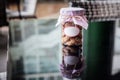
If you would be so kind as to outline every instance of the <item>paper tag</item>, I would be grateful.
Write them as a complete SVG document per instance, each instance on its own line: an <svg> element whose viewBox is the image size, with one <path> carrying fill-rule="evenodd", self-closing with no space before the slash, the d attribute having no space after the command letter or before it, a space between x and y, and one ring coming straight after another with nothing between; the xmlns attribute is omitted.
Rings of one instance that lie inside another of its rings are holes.
<svg viewBox="0 0 120 80"><path fill-rule="evenodd" d="M72 26L68 27L67 26L64 30L65 35L70 36L68 37L73 37L77 36L80 32L79 28Z"/></svg>
<svg viewBox="0 0 120 80"><path fill-rule="evenodd" d="M72 56L64 56L64 60L65 64L74 65L78 63L79 59L78 57Z"/></svg>

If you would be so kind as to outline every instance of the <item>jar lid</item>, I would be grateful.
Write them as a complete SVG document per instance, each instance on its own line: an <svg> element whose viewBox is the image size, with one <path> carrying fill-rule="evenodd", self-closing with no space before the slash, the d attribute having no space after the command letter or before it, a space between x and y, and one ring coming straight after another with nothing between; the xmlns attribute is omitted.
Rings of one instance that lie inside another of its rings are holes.
<svg viewBox="0 0 120 80"><path fill-rule="evenodd" d="M80 15L84 15L85 13L85 9L83 8L70 7L66 7L68 8L61 8L60 11L60 15L75 15L73 16Z"/></svg>
<svg viewBox="0 0 120 80"><path fill-rule="evenodd" d="M56 26L61 25L59 24L63 24L63 25L67 22L72 22L77 25L81 26L85 29L89 28L88 27L88 23L86 18L84 14L85 14L85 9L83 8L71 7L67 7L69 8L61 8L60 11L60 15L57 22Z"/></svg>

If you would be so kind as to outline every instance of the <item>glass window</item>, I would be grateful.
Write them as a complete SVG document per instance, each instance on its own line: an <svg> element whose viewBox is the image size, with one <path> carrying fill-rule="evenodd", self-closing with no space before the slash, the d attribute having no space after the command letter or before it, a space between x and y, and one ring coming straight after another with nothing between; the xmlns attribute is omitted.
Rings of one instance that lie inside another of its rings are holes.
<svg viewBox="0 0 120 80"><path fill-rule="evenodd" d="M44 78L42 77L40 77L39 80L44 80Z"/></svg>
<svg viewBox="0 0 120 80"><path fill-rule="evenodd" d="M28 80L36 80L36 78L31 78Z"/></svg>
<svg viewBox="0 0 120 80"><path fill-rule="evenodd" d="M48 80L54 80L54 76L53 78L52 76L47 79Z"/></svg>
<svg viewBox="0 0 120 80"><path fill-rule="evenodd" d="M58 80L63 80L62 76L58 76L57 79Z"/></svg>

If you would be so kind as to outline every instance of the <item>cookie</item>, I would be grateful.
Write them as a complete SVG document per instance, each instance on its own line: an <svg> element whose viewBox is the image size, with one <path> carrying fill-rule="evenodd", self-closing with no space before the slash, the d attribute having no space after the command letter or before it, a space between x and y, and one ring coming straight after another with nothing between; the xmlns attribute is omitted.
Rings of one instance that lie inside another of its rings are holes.
<svg viewBox="0 0 120 80"><path fill-rule="evenodd" d="M70 38L67 36L63 37L62 38L62 43L65 43L70 41Z"/></svg>
<svg viewBox="0 0 120 80"><path fill-rule="evenodd" d="M69 79L79 78L83 72L84 68L85 68L85 64L84 60L80 62L76 65L71 66L73 65L68 65L66 66L63 62L60 66L60 69L63 76L64 77L68 78ZM77 65L78 65L78 66L77 67Z"/></svg>
<svg viewBox="0 0 120 80"><path fill-rule="evenodd" d="M63 33L62 34L62 44L69 45L69 46L74 45L82 45L82 34L80 33L78 33L80 34L75 37L71 37L67 36Z"/></svg>
<svg viewBox="0 0 120 80"><path fill-rule="evenodd" d="M68 55L71 56L79 56L81 54L82 50L83 49L79 46L67 46L63 45L62 49L63 51L63 55L68 56Z"/></svg>
<svg viewBox="0 0 120 80"><path fill-rule="evenodd" d="M70 46L74 45L79 46L77 45L82 45L82 39L81 39L78 37L73 38L65 37L61 39L64 39L62 40L62 44Z"/></svg>
<svg viewBox="0 0 120 80"><path fill-rule="evenodd" d="M67 22L62 25L63 26L62 30L63 29L66 27L73 26L78 27L81 31L82 29L82 27L78 25L76 25L72 22Z"/></svg>

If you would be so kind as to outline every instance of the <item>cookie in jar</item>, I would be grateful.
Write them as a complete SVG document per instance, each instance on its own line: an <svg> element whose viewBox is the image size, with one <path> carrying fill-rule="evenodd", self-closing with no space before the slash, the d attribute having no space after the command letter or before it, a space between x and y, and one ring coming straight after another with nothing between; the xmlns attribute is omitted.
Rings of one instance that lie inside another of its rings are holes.
<svg viewBox="0 0 120 80"><path fill-rule="evenodd" d="M62 44L71 46L74 45L82 45L82 27L78 25L76 25L72 22L65 22L67 23L63 24L62 31Z"/></svg>

